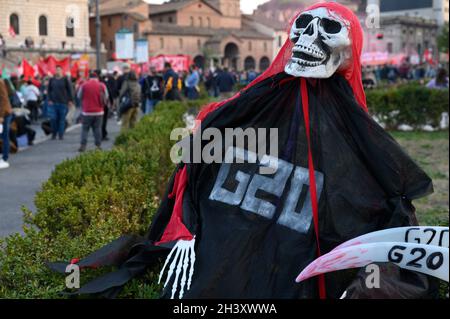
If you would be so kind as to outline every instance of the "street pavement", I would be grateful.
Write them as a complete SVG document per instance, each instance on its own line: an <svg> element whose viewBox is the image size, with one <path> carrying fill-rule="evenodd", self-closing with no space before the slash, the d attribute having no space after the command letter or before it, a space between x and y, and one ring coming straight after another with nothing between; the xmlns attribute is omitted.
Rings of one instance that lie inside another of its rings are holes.
<svg viewBox="0 0 450 319"><path fill-rule="evenodd" d="M17 232L22 233L23 215L21 207L24 206L35 212L34 199L36 192L40 190L42 185L50 176L55 166L63 161L67 159L73 158L79 155L78 151L80 140L81 126L75 126L67 130L64 140L50 140L42 134L41 129L37 127L33 128L38 132L36 139L36 145L24 149L18 153L10 156L9 162L11 167L4 170L0 170L0 238L4 237ZM119 134L120 128L114 119L110 119L108 125L109 136L110 140L101 144L104 150L111 149L115 138ZM94 144L92 131L90 131L88 143L88 151L95 148Z"/></svg>

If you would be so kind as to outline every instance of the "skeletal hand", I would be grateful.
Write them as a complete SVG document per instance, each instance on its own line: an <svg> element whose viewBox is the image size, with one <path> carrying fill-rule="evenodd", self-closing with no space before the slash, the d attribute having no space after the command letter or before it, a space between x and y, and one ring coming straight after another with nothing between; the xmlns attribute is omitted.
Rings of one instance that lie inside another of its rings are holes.
<svg viewBox="0 0 450 319"><path fill-rule="evenodd" d="M171 299L174 299L176 292L177 292L180 275L182 273L180 285L179 299L182 299L185 291L186 283L188 284L186 290L187 292L190 288L194 271L195 257L194 245L195 247L195 236L194 239L190 241L186 241L182 240L178 241L169 254L162 269L160 274L158 283L160 283L163 276L165 270L173 255L174 256L172 261L169 267L168 274L164 285L164 289L166 287L173 275L175 275L172 290Z"/></svg>

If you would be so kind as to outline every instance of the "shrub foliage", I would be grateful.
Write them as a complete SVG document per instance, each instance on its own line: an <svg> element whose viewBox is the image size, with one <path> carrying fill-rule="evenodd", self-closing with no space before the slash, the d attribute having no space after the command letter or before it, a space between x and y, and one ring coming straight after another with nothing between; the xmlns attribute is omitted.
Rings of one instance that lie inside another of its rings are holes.
<svg viewBox="0 0 450 319"><path fill-rule="evenodd" d="M144 234L151 222L174 166L169 157L171 146L170 133L173 128L186 126L181 118L186 111L207 104L208 100L190 102L161 102L153 114L142 119L135 128L118 136L113 150L105 152L90 152L59 164L35 198L37 210L34 215L24 207L25 224L24 235L15 234L0 241L0 298L56 298L63 297L58 293L64 289L64 279L61 275L50 272L44 265L44 261L65 261L85 256L124 234ZM434 91L413 86L402 88L370 91L367 95L371 112L385 122L389 128L396 128L401 122L416 127L425 124L438 125L440 114L448 109L448 91ZM150 269L147 275L126 285L121 298L156 298L160 290L155 284L155 273ZM81 281L86 282L107 269L82 272Z"/></svg>

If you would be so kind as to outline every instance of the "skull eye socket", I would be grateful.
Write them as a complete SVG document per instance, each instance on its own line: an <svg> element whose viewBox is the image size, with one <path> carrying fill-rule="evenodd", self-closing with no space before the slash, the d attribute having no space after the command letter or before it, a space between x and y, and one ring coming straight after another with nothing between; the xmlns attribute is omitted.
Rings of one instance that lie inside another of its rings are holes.
<svg viewBox="0 0 450 319"><path fill-rule="evenodd" d="M306 28L311 21L313 20L313 16L309 14L302 14L304 15L300 15L296 21L296 27L297 29Z"/></svg>
<svg viewBox="0 0 450 319"><path fill-rule="evenodd" d="M340 32L342 28L341 24L339 22L326 18L322 18L321 21L322 26L325 32L332 34L335 34Z"/></svg>

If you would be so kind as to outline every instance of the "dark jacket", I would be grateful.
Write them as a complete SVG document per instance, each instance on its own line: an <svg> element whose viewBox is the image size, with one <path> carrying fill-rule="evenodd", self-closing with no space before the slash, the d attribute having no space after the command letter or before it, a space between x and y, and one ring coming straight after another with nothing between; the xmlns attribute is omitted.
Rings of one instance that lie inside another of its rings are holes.
<svg viewBox="0 0 450 319"><path fill-rule="evenodd" d="M72 85L67 77L60 78L52 78L49 83L48 94L49 100L51 103L62 104L66 105L74 100L73 93Z"/></svg>
<svg viewBox="0 0 450 319"><path fill-rule="evenodd" d="M235 84L235 80L233 76L229 72L225 71L222 71L217 77L217 85L221 93L225 93L232 92Z"/></svg>
<svg viewBox="0 0 450 319"><path fill-rule="evenodd" d="M143 79L142 80L142 93L143 97L148 99L155 100L162 100L163 94L163 78L160 76L148 76Z"/></svg>

